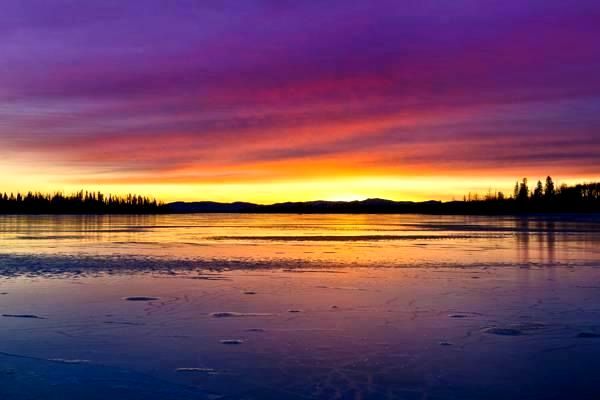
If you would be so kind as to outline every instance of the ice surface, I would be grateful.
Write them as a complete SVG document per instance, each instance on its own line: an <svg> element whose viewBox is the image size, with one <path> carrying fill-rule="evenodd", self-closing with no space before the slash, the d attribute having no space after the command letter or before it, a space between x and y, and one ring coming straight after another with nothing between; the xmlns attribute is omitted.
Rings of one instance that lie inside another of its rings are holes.
<svg viewBox="0 0 600 400"><path fill-rule="evenodd" d="M598 364L600 357L600 224L596 219L575 217L547 218L408 216L193 216L33 217L0 217L0 294L0 332L0 398L4 400L73 398L129 400L200 399L377 399L496 400L510 398L549 399L565 393L572 399L599 399ZM381 235L407 239L382 240Z"/></svg>

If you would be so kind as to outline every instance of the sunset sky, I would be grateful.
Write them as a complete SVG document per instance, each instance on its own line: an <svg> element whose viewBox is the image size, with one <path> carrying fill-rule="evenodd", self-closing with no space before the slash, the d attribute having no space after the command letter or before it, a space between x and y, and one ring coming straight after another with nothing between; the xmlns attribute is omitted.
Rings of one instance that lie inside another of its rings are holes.
<svg viewBox="0 0 600 400"><path fill-rule="evenodd" d="M412 200L461 198L465 192L511 191L516 178L544 179L549 173L559 182L600 180L600 2L596 0L451 0L362 1L94 0L3 0L0 11L0 191L100 190L115 193L137 192L166 200L242 200L266 203L285 200L354 199L373 197Z"/></svg>

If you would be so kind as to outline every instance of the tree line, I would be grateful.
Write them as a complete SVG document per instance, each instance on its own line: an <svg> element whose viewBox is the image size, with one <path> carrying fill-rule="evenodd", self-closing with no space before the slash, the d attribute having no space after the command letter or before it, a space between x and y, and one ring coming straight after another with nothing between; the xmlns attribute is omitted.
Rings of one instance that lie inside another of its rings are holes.
<svg viewBox="0 0 600 400"><path fill-rule="evenodd" d="M512 195L508 196L501 192L489 193L483 196L469 194L463 198L464 209L481 209L508 213L515 212L600 212L600 183L596 182L571 185L561 184L558 188L549 175L544 182L538 180L532 190L529 186L529 180L525 177L515 183Z"/></svg>
<svg viewBox="0 0 600 400"><path fill-rule="evenodd" d="M489 192L482 196L477 194L465 196L462 201L451 201L447 202L433 201L414 203L376 199L354 202L317 202L283 203L271 205L259 205L248 203L238 203L224 204L208 202L200 206L196 203L192 209L183 209L177 203L165 204L154 199L132 194L123 196L113 195L105 195L100 192L88 192L81 191L68 195L62 193L46 194L29 192L25 194L17 193L0 193L0 214L153 214L173 212L224 212L247 213L414 213L441 214L509 214L532 213L574 213L589 212L600 213L600 183L584 183L571 186L564 184L557 187L549 175L544 182L538 181L531 190L527 178L517 181L511 195L506 195L502 192Z"/></svg>
<svg viewBox="0 0 600 400"><path fill-rule="evenodd" d="M100 192L87 192L82 191L67 195L60 193L48 194L29 192L25 194L17 193L0 193L0 214L121 214L149 214L166 212L166 205L152 198L131 194L122 196L116 195L105 195Z"/></svg>

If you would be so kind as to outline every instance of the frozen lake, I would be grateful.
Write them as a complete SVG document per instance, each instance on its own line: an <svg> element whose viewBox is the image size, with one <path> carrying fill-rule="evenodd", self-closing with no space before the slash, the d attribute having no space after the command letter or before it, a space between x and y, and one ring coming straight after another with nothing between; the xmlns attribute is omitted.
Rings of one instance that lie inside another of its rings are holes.
<svg viewBox="0 0 600 400"><path fill-rule="evenodd" d="M7 399L458 399L599 399L600 391L600 216L531 217L527 218L395 215L197 215L143 216L0 216L0 399Z"/></svg>

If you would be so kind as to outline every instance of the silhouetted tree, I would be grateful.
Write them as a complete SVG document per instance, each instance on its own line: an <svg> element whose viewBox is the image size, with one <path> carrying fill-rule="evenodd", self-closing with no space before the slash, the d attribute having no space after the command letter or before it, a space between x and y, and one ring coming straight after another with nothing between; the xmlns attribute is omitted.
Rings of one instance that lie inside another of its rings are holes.
<svg viewBox="0 0 600 400"><path fill-rule="evenodd" d="M537 200L541 200L543 197L543 193L544 195L542 183L539 179L536 186L536 187L534 190L533 195L533 199Z"/></svg>
<svg viewBox="0 0 600 400"><path fill-rule="evenodd" d="M545 187L544 194L547 199L552 199L555 195L555 186L553 181L551 177L547 176L545 184Z"/></svg>
<svg viewBox="0 0 600 400"><path fill-rule="evenodd" d="M525 201L528 199L529 195L528 181L527 178L523 178L521 184L520 182L519 187L517 199L520 201Z"/></svg>

